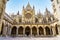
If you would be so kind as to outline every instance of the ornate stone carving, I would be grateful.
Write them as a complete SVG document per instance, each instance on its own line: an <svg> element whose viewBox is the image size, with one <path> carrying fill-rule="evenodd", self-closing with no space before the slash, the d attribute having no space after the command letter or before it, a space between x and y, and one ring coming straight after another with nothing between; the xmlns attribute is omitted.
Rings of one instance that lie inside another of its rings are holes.
<svg viewBox="0 0 60 40"><path fill-rule="evenodd" d="M26 16L25 17L28 19L29 19L33 16L29 13L28 13L24 15Z"/></svg>

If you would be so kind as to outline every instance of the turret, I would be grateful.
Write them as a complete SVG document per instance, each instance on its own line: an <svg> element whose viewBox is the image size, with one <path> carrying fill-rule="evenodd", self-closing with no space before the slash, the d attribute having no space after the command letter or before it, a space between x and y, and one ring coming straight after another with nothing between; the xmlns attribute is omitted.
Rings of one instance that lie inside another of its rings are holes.
<svg viewBox="0 0 60 40"><path fill-rule="evenodd" d="M18 16L19 14L19 10L17 14Z"/></svg>

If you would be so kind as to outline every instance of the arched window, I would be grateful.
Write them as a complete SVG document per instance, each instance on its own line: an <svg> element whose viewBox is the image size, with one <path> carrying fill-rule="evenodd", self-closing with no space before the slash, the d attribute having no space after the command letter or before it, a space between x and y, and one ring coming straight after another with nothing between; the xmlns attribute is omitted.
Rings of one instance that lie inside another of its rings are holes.
<svg viewBox="0 0 60 40"><path fill-rule="evenodd" d="M35 17L35 23L39 22L38 21L37 17L36 19Z"/></svg>
<svg viewBox="0 0 60 40"><path fill-rule="evenodd" d="M19 20L20 24L22 21L20 18Z"/></svg>
<svg viewBox="0 0 60 40"><path fill-rule="evenodd" d="M48 19L49 23L51 20L50 16Z"/></svg>

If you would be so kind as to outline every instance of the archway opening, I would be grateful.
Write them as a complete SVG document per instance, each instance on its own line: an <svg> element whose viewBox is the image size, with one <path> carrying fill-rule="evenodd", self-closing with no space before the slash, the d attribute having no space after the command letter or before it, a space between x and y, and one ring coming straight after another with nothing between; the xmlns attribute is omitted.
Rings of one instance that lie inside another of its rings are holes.
<svg viewBox="0 0 60 40"><path fill-rule="evenodd" d="M38 28L34 27L32 29L32 35L36 36L37 34L37 29Z"/></svg>
<svg viewBox="0 0 60 40"><path fill-rule="evenodd" d="M44 31L42 27L39 27L39 35L44 35Z"/></svg>
<svg viewBox="0 0 60 40"><path fill-rule="evenodd" d="M13 36L17 36L16 35L17 31L16 33L17 29L15 26L14 26L11 31L11 35Z"/></svg>
<svg viewBox="0 0 60 40"><path fill-rule="evenodd" d="M23 35L23 27L22 26L18 28L18 33L19 35Z"/></svg>
<svg viewBox="0 0 60 40"><path fill-rule="evenodd" d="M2 23L1 32L2 35L3 33L3 31L4 23Z"/></svg>
<svg viewBox="0 0 60 40"><path fill-rule="evenodd" d="M56 34L58 34L58 25L56 24L55 26Z"/></svg>
<svg viewBox="0 0 60 40"><path fill-rule="evenodd" d="M46 35L50 35L50 31L49 27L45 27Z"/></svg>
<svg viewBox="0 0 60 40"><path fill-rule="evenodd" d="M25 29L25 33L28 37L30 34L30 28L27 26Z"/></svg>

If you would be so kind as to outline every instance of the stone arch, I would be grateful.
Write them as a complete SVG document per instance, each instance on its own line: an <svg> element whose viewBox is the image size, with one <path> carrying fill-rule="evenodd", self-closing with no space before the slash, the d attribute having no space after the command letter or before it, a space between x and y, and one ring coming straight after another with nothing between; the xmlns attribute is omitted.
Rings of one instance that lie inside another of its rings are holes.
<svg viewBox="0 0 60 40"><path fill-rule="evenodd" d="M25 33L28 37L29 36L31 31L29 26L28 25L25 29Z"/></svg>
<svg viewBox="0 0 60 40"><path fill-rule="evenodd" d="M47 26L45 27L46 35L50 35L50 28Z"/></svg>
<svg viewBox="0 0 60 40"><path fill-rule="evenodd" d="M18 27L14 26L11 31L11 35L16 36L17 32L17 28Z"/></svg>
<svg viewBox="0 0 60 40"><path fill-rule="evenodd" d="M18 29L18 33L19 35L23 35L23 27L21 25Z"/></svg>
<svg viewBox="0 0 60 40"><path fill-rule="evenodd" d="M44 35L44 30L40 25L39 30L39 35Z"/></svg>
<svg viewBox="0 0 60 40"><path fill-rule="evenodd" d="M37 28L34 26L32 29L32 35L35 35L33 36L37 35Z"/></svg>
<svg viewBox="0 0 60 40"><path fill-rule="evenodd" d="M56 24L55 26L56 34L58 34L58 25Z"/></svg>

